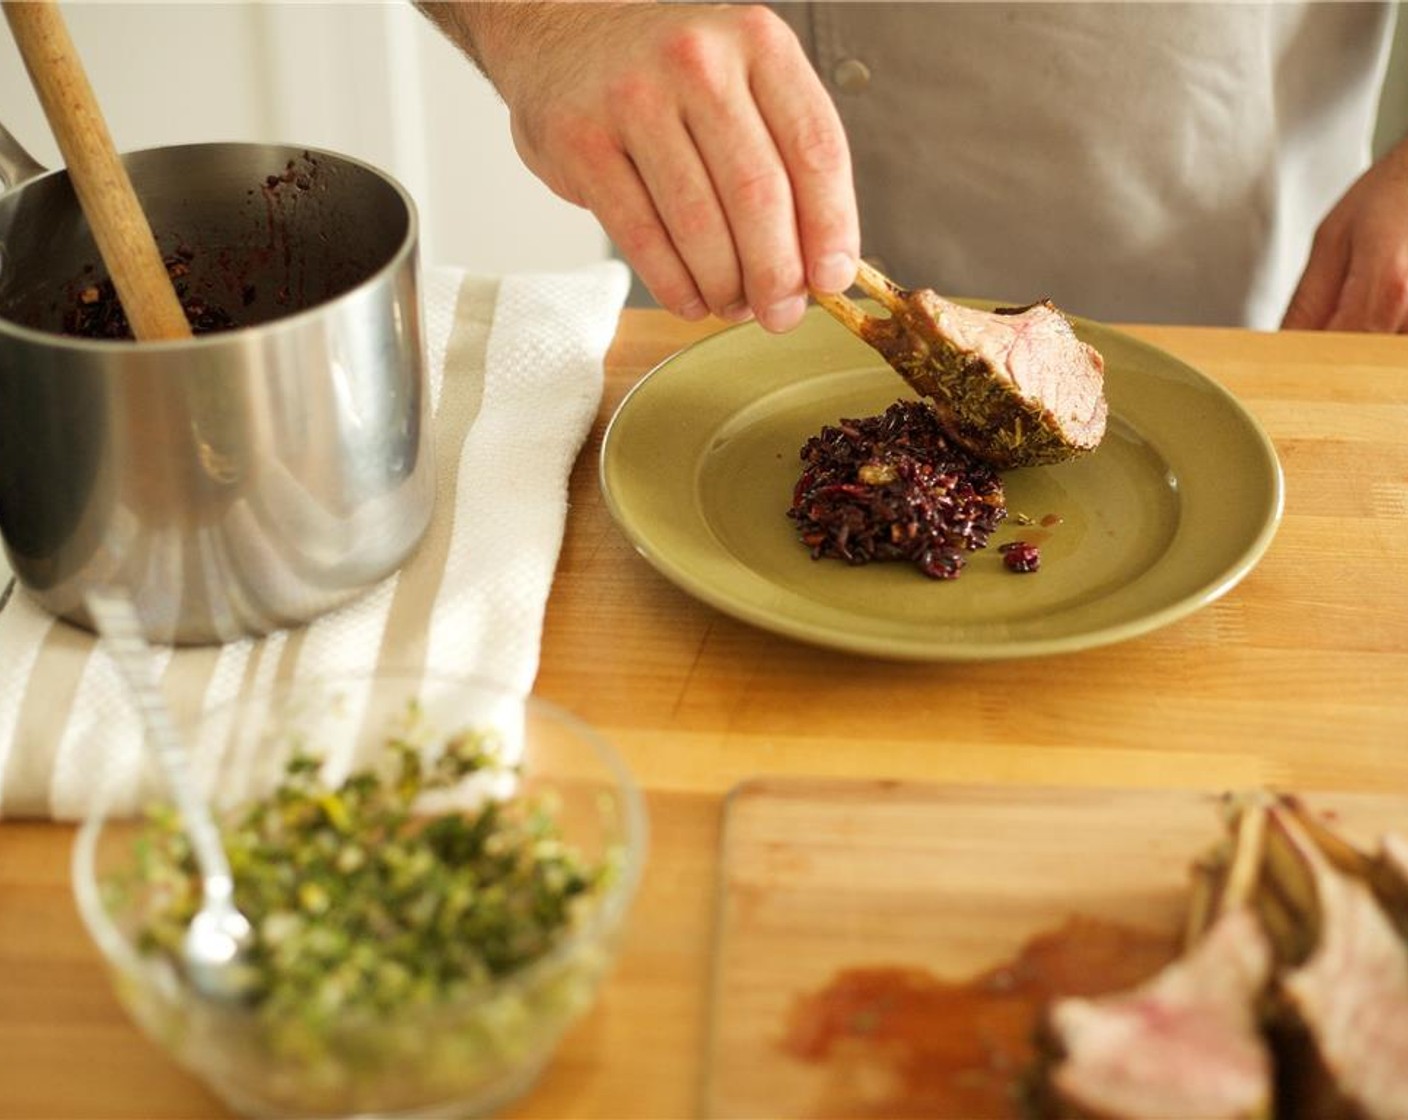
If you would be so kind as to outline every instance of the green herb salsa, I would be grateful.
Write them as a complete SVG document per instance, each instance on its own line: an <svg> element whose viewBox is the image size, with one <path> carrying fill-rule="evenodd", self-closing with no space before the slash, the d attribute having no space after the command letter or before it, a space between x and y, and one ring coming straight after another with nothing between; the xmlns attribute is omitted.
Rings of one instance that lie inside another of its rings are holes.
<svg viewBox="0 0 1408 1120"><path fill-rule="evenodd" d="M483 775L487 781L507 773L494 737L470 731L451 738L430 762L411 741L394 738L386 744L384 766L356 771L335 787L322 781L320 759L297 750L272 794L229 817L221 828L235 880L235 900L256 930L247 961L247 1014L259 1023L260 1049L281 1063L307 1061L336 1098L343 1083L377 1076L376 1064L398 1060L400 1079L415 1074L405 1063L434 1057L439 1067L459 1069L479 1055L466 1047L503 1044L505 1022L526 1039L541 998L556 1007L580 1000L570 966L539 990L518 993L511 1013L487 999L458 1051L449 1037L412 1039L405 1025L448 1008L439 1036L453 1035L461 1009L496 982L543 958L581 923L618 872L619 852L589 862L564 840L550 795L476 796L470 807L427 813L422 799ZM181 941L200 900L200 883L192 852L174 809L149 813L136 838L136 862L117 893L135 919L138 949L180 967ZM584 960L577 973L597 972L598 961ZM407 1045L382 1045L400 1029Z"/></svg>

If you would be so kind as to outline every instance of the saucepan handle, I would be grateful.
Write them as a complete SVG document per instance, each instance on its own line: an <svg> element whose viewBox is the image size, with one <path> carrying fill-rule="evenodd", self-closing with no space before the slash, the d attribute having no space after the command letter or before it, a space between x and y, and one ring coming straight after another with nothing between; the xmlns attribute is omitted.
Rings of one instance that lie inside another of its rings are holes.
<svg viewBox="0 0 1408 1120"><path fill-rule="evenodd" d="M0 190L7 190L35 176L45 173L47 169L33 158L4 126L0 123Z"/></svg>

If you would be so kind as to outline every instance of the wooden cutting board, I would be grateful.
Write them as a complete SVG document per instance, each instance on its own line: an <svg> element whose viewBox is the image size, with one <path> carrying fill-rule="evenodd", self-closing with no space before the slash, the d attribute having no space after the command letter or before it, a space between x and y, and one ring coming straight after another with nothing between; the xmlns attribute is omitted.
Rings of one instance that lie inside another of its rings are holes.
<svg viewBox="0 0 1408 1120"><path fill-rule="evenodd" d="M1184 924L1191 863L1224 835L1217 795L1183 791L931 786L915 783L763 779L736 788L726 808L702 1112L716 1118L867 1117L941 1117L956 1120L1019 1116L1020 1071L1002 1036L1027 1030L1012 1026L1013 1005L973 1007L973 977L990 1004L992 991L1031 974L1030 959L1010 968L1030 943L1081 949L1065 966L1104 974L1150 972L1172 952ZM1408 799L1338 794L1305 797L1312 808L1330 814L1347 837L1368 844L1386 830L1408 831ZM956 1049L982 1060L941 1069Z"/></svg>

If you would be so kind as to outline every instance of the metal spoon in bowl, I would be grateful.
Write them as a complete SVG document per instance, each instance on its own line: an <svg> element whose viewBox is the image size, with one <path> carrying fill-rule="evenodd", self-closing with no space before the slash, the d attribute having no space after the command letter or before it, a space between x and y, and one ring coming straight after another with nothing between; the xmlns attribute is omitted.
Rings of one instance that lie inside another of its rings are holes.
<svg viewBox="0 0 1408 1120"><path fill-rule="evenodd" d="M234 904L233 878L217 827L203 798L197 793L189 770L187 756L159 687L149 646L145 641L135 608L128 594L112 587L87 591L84 601L95 628L123 676L142 715L147 742L156 753L192 847L202 882L202 902L186 933L183 944L183 963L187 977L199 992L217 1001L240 1002L247 994L247 970L240 959L253 942L252 925Z"/></svg>

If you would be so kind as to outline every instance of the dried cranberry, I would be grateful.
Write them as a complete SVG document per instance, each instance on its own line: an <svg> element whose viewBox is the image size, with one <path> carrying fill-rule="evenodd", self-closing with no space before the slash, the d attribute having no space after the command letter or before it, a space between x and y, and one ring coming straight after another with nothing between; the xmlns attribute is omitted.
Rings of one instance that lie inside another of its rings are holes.
<svg viewBox="0 0 1408 1120"><path fill-rule="evenodd" d="M999 551L1002 555L1004 566L1013 573L1028 573L1037 571L1040 566L1040 555L1037 545L1018 540L999 545Z"/></svg>

